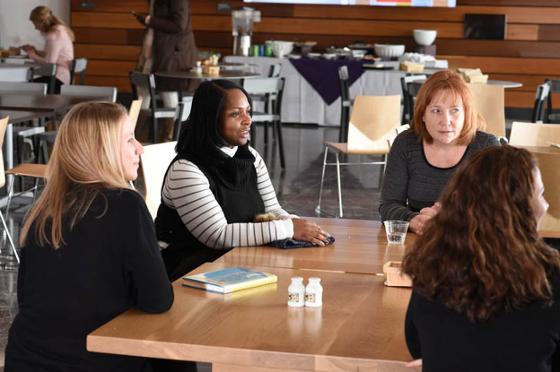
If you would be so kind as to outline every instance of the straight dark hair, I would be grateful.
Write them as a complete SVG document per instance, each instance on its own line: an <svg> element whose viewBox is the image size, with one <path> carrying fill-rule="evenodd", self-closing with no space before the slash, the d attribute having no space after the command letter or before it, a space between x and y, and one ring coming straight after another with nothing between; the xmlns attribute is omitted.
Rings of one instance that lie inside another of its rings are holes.
<svg viewBox="0 0 560 372"><path fill-rule="evenodd" d="M200 155L212 147L221 147L229 144L219 135L226 103L226 94L228 90L239 89L244 93L252 110L252 101L249 95L242 87L231 81L227 80L204 81L196 90L193 99L191 111L187 120L182 127L176 148L177 154L185 154Z"/></svg>

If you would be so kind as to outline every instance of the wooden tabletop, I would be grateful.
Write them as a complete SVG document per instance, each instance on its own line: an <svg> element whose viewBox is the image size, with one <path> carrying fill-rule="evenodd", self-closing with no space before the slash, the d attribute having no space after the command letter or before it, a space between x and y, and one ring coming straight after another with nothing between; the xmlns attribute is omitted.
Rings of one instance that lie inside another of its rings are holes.
<svg viewBox="0 0 560 372"><path fill-rule="evenodd" d="M234 80L259 77L263 76L259 74L236 70L220 70L220 73L217 75L213 75L198 73L191 71L167 72L159 72L155 73L156 76L165 78L180 79L207 80L225 79Z"/></svg>
<svg viewBox="0 0 560 372"><path fill-rule="evenodd" d="M181 286L180 279L174 283L175 302L169 312L156 315L131 310L119 316L90 334L87 339L87 349L91 351L114 354L197 361L213 363L213 372L258 371L349 370L408 371L402 362L411 360L404 339L404 318L411 291L407 289L384 287L382 278L377 276L328 272L314 273L299 270L265 267L253 268L278 275L278 283L223 295ZM319 276L324 290L322 308L291 308L287 306L287 289L291 276ZM224 265L213 263L200 266L195 273L219 269Z"/></svg>
<svg viewBox="0 0 560 372"><path fill-rule="evenodd" d="M559 154L560 156L560 147L551 145L552 146L515 146L518 147L523 148L533 153L557 154Z"/></svg>
<svg viewBox="0 0 560 372"><path fill-rule="evenodd" d="M85 97L77 96L55 95L46 95L42 96L38 95L10 94L0 94L0 109L5 110L47 111L60 111L65 110L74 105L83 102L99 100L99 97ZM107 97L108 101L111 97Z"/></svg>
<svg viewBox="0 0 560 372"><path fill-rule="evenodd" d="M400 261L404 254L406 247L410 247L416 239L416 235L410 232L407 234L405 246L387 244L386 235L382 224L378 221L326 218L309 218L317 223L325 230L332 234L336 240L334 244L326 247L290 249L280 249L267 246L251 247L243 247L232 250L217 260L231 266L260 266L315 270L324 270L366 274L383 274L383 263L391 260Z"/></svg>

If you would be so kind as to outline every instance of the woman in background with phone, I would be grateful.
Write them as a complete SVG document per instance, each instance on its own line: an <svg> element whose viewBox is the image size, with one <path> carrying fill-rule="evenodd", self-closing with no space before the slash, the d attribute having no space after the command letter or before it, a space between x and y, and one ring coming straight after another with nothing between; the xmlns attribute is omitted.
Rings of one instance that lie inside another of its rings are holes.
<svg viewBox="0 0 560 372"><path fill-rule="evenodd" d="M53 14L52 10L45 6L38 6L31 11L30 15L30 19L37 30L41 32L45 40L44 50L38 50L33 46L28 44L21 47L27 54L30 58L39 63L52 63L57 65L55 84L54 88L48 89L59 95L62 84L70 84L70 71L74 55L73 40L74 42L74 35L71 29L67 27L63 21ZM50 77L45 76L35 79L36 82L50 83Z"/></svg>

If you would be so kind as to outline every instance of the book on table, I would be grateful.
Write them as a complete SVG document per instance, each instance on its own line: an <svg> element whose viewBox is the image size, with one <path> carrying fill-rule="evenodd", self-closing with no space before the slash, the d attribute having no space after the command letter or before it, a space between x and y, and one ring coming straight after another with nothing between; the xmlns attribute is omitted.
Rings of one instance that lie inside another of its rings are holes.
<svg viewBox="0 0 560 372"><path fill-rule="evenodd" d="M277 275L252 270L247 268L234 267L232 268L227 268L209 272L185 276L183 278L183 286L198 288L213 292L222 293L228 293L244 289L251 288L277 282Z"/></svg>

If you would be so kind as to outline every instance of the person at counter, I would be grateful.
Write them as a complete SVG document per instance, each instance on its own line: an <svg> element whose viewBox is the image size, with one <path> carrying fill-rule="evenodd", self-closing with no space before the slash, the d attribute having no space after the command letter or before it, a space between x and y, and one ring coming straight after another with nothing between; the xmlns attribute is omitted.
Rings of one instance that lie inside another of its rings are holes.
<svg viewBox="0 0 560 372"><path fill-rule="evenodd" d="M510 146L486 148L473 156L453 177L441 197L441 209L403 259L403 271L412 278L413 290L406 316L405 327L406 340L411 354L416 359L413 365L421 364L424 372L452 371L522 371L547 372L560 370L560 253L543 242L537 231L538 224L547 211L548 204L543 196L544 186L535 159L528 151Z"/></svg>
<svg viewBox="0 0 560 372"><path fill-rule="evenodd" d="M45 39L45 43L44 50L38 50L32 45L27 44L21 47L28 55L28 57L39 63L49 63L56 64L56 75L55 80L54 93L59 94L62 84L70 84L70 71L74 55L73 43L74 39L74 35L71 29L67 27L63 21L53 14L52 10L45 6L38 6L31 11L30 15L30 19L36 29L42 34ZM35 79L34 82L50 83L50 77L45 76Z"/></svg>
<svg viewBox="0 0 560 372"><path fill-rule="evenodd" d="M252 112L251 99L243 89L231 81L216 80L203 82L195 92L190 116L184 126L176 147L178 155L171 163L165 176L162 191L162 201L155 221L158 238L167 246L162 253L171 280L178 278L206 261L212 261L233 247L256 246L283 239L292 238L323 246L330 236L315 223L288 214L279 204L264 161L254 148L248 145ZM254 222L257 216L264 213L272 215L272 221Z"/></svg>
<svg viewBox="0 0 560 372"><path fill-rule="evenodd" d="M174 297L161 257L153 223L144 201L138 193L130 188L129 181L136 179L142 146L135 140L133 126L123 106L112 103L99 102L75 105L65 116L59 128L52 155L47 166L47 183L40 197L29 212L20 234L21 254L17 288L19 311L9 331L5 365L5 372L46 371L142 371L149 366L147 359L112 355L91 353L86 350L86 337L91 332L132 306L149 313L160 313L170 309Z"/></svg>
<svg viewBox="0 0 560 372"><path fill-rule="evenodd" d="M392 145L388 156L379 209L382 220L406 220L410 222L410 229L419 234L423 232L425 225L440 209L440 205L437 201L441 192L460 164L485 147L499 145L498 139L493 135L478 130L483 124L483 118L476 113L469 88L460 75L450 70L444 70L431 75L422 86L417 96L411 128L398 135Z"/></svg>

